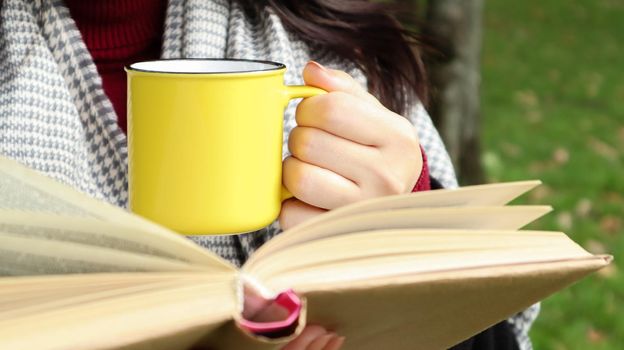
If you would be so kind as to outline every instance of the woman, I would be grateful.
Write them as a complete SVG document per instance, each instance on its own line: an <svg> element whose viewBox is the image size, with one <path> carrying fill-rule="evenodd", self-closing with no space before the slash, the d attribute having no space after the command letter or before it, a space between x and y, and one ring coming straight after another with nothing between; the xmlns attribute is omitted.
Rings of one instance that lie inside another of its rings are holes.
<svg viewBox="0 0 624 350"><path fill-rule="evenodd" d="M307 99L298 105L292 102L285 114L284 183L296 198L284 203L279 221L253 234L227 237L195 236L197 242L239 265L260 245L281 230L322 212L362 199L429 188L429 176L444 187L455 187L456 182L450 162L438 135L420 102L426 99L425 79L421 58L410 48L407 36L380 5L362 1L316 0L307 1L281 0L95 0L3 0L0 17L0 152L93 196L121 206L127 203L125 91L124 65L146 59L184 57L223 57L272 60L284 63L289 67L286 77L287 84L307 83L328 90L329 94ZM522 322L500 324L458 346L463 349L527 348L526 333L533 316ZM310 326L284 349L338 349L344 339L319 326Z"/></svg>

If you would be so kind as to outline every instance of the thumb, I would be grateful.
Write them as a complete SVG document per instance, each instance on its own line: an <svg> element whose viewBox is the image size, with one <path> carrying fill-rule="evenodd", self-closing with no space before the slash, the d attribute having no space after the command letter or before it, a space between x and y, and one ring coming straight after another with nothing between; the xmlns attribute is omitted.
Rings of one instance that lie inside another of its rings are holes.
<svg viewBox="0 0 624 350"><path fill-rule="evenodd" d="M369 93L354 79L350 75L343 71L330 69L314 61L308 62L303 71L303 77L306 85L317 87L330 92L339 91L347 93L364 99L379 105L382 105L374 96Z"/></svg>
<svg viewBox="0 0 624 350"><path fill-rule="evenodd" d="M286 230L327 211L327 210L315 207L297 199L293 198L287 200L282 204L282 208L278 220L279 218L280 227L284 230Z"/></svg>

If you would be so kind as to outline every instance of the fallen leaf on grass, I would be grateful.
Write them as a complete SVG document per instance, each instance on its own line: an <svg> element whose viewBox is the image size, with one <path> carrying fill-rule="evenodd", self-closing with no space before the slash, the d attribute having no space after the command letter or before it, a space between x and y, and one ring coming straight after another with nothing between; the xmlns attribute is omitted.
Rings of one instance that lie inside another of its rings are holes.
<svg viewBox="0 0 624 350"><path fill-rule="evenodd" d="M521 90L515 92L514 97L515 101L521 106L528 109L536 108L539 104L539 100L536 94L533 90Z"/></svg>
<svg viewBox="0 0 624 350"><path fill-rule="evenodd" d="M614 277L617 275L618 271L616 264L612 263L601 269L597 272L598 276L603 277L601 278L609 279Z"/></svg>
<svg viewBox="0 0 624 350"><path fill-rule="evenodd" d="M532 124L536 124L542 121L542 113L538 110L534 109L528 111L526 117L527 115L527 120Z"/></svg>
<svg viewBox="0 0 624 350"><path fill-rule="evenodd" d="M554 82L558 82L561 76L561 72L560 71L555 69L552 69L548 71L548 79Z"/></svg>
<svg viewBox="0 0 624 350"><path fill-rule="evenodd" d="M618 232L622 227L622 219L618 217L614 216L608 215L602 218L600 222L600 228L604 231L610 234L614 234Z"/></svg>
<svg viewBox="0 0 624 350"><path fill-rule="evenodd" d="M592 209L593 205L593 204L591 200L587 198L580 199L577 203L575 210L576 213L578 217L584 218L588 217Z"/></svg>
<svg viewBox="0 0 624 350"><path fill-rule="evenodd" d="M500 147L501 147L502 152L507 156L512 157L516 157L521 154L522 149L518 146L518 145L507 142L503 142Z"/></svg>
<svg viewBox="0 0 624 350"><path fill-rule="evenodd" d="M588 141L590 148L598 155L610 161L615 161L618 157L618 152L615 148L604 142L591 136Z"/></svg>
<svg viewBox="0 0 624 350"><path fill-rule="evenodd" d="M559 227L563 230L569 230L572 228L573 224L573 218L570 212L565 211L558 214L556 220Z"/></svg>
<svg viewBox="0 0 624 350"><path fill-rule="evenodd" d="M584 245L583 245L587 251L588 251L593 254L606 254L608 253L606 248L604 244L601 242L591 239L587 241L586 241Z"/></svg>
<svg viewBox="0 0 624 350"><path fill-rule="evenodd" d="M544 199L552 194L552 190L549 186L545 185L541 185L529 193L529 197L532 202L536 203L543 202Z"/></svg>
<svg viewBox="0 0 624 350"><path fill-rule="evenodd" d="M589 328L586 334L586 336L589 342L594 343L598 343L604 341L605 337L605 335L601 332L592 328Z"/></svg>
<svg viewBox="0 0 624 350"><path fill-rule="evenodd" d="M624 198L619 192L615 192L611 191L613 192L608 192L603 195L604 200L606 203L613 204L620 204L624 205Z"/></svg>
<svg viewBox="0 0 624 350"><path fill-rule="evenodd" d="M528 169L530 173L534 176L537 176L544 172L552 169L553 167L553 162L551 161L535 161L530 164L529 163Z"/></svg>
<svg viewBox="0 0 624 350"><path fill-rule="evenodd" d="M590 74L587 78L586 87L586 93L587 97L592 98L598 96L604 81L604 77L600 74L595 72Z"/></svg>
<svg viewBox="0 0 624 350"><path fill-rule="evenodd" d="M553 159L557 164L562 165L568 162L570 157L569 151L566 149L562 147L558 147L553 153Z"/></svg>

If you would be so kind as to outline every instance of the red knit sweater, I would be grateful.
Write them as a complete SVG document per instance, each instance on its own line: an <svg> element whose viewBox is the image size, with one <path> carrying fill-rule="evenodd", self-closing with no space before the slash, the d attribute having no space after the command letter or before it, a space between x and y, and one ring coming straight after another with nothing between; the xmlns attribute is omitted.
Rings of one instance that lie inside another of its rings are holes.
<svg viewBox="0 0 624 350"><path fill-rule="evenodd" d="M127 127L127 102L126 74L123 68L131 63L159 58L161 49L164 22L166 10L167 0L64 0L97 67L102 80L104 91L112 103L118 117L118 124L126 133ZM430 189L429 175L426 157L423 150L423 171L413 191L420 191Z"/></svg>
<svg viewBox="0 0 624 350"><path fill-rule="evenodd" d="M159 58L160 54L167 0L64 0L97 67L102 80L104 91L111 101L118 117L118 125L126 132L126 98L127 94L126 77L124 66L135 62Z"/></svg>

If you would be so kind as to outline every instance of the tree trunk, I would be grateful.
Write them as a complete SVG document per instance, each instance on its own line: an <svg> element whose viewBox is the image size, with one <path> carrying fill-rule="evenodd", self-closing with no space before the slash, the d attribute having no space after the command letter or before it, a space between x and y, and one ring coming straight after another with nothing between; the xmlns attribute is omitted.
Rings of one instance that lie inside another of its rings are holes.
<svg viewBox="0 0 624 350"><path fill-rule="evenodd" d="M428 0L423 35L427 42L432 42L434 51L426 56L432 88L430 111L433 119L444 140L462 184L482 183L484 179L480 155L480 64L482 41L482 18L483 0Z"/></svg>

